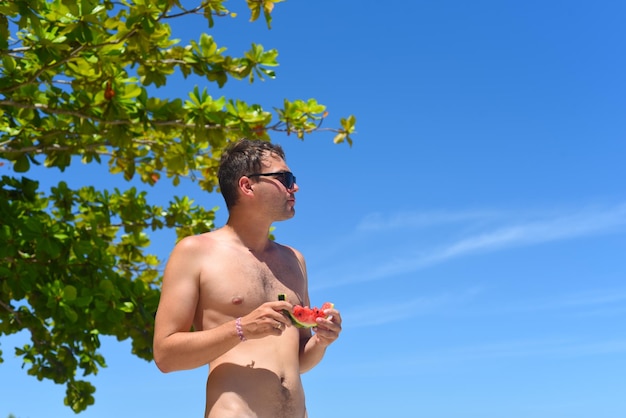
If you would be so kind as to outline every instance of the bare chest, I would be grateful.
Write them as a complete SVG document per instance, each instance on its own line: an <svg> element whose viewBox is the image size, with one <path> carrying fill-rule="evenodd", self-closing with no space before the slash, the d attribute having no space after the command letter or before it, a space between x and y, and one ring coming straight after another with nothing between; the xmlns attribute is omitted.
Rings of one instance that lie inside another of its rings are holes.
<svg viewBox="0 0 626 418"><path fill-rule="evenodd" d="M267 257L259 258L247 252L225 255L223 259L210 265L203 271L200 283L200 299L198 305L204 326L213 326L219 324L227 317L235 317L244 315L266 302L271 301L276 301L281 293L286 294L289 302L301 304L305 296L305 283L304 268L293 253L288 250L281 250Z"/></svg>
<svg viewBox="0 0 626 418"><path fill-rule="evenodd" d="M292 292L297 294L301 293L301 285L303 282L303 276L301 271L298 266L283 262L268 263L255 260L248 262L238 264L234 269L232 279L226 287L226 291L233 291L245 296L244 302L253 302L254 305L269 301L277 300L278 294Z"/></svg>

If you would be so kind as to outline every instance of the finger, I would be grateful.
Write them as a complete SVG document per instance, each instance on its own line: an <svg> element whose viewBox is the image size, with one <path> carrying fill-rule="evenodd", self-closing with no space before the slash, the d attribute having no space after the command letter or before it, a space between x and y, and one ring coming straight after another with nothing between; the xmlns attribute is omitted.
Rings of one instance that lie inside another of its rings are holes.
<svg viewBox="0 0 626 418"><path fill-rule="evenodd" d="M331 308L329 309L325 309L324 312L328 318L328 316L333 316L333 317L341 315L340 314L340 313L337 309Z"/></svg>
<svg viewBox="0 0 626 418"><path fill-rule="evenodd" d="M325 337L330 338L335 338L341 332L342 328L340 323L330 321L320 318L318 321L318 325L316 328L321 332L322 332Z"/></svg>
<svg viewBox="0 0 626 418"><path fill-rule="evenodd" d="M282 322L276 321L273 325L273 331L277 333L280 336L285 329L285 325Z"/></svg>
<svg viewBox="0 0 626 418"><path fill-rule="evenodd" d="M268 317L280 324L284 327L290 324L291 323L289 318L281 311L279 312L273 311Z"/></svg>
<svg viewBox="0 0 626 418"><path fill-rule="evenodd" d="M331 310L326 318L327 319L334 323L340 324L343 321L339 312L335 310Z"/></svg>
<svg viewBox="0 0 626 418"><path fill-rule="evenodd" d="M315 333L317 338L318 338L329 343L332 342L338 338L338 333L334 331L327 329L319 327L316 327Z"/></svg>
<svg viewBox="0 0 626 418"><path fill-rule="evenodd" d="M282 312L282 310L289 310L289 311L293 309L293 305L290 303L286 301L274 301L272 302L267 302L267 305L272 309L277 312Z"/></svg>
<svg viewBox="0 0 626 418"><path fill-rule="evenodd" d="M318 324L324 324L329 326L334 325L341 325L342 320L339 314L334 314L336 315L330 315L326 317L322 317L318 318L317 319Z"/></svg>

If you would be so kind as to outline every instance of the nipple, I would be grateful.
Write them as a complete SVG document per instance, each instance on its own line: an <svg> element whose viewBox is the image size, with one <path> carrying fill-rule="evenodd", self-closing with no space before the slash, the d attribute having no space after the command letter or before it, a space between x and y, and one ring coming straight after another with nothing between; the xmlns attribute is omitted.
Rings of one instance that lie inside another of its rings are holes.
<svg viewBox="0 0 626 418"><path fill-rule="evenodd" d="M231 300L232 304L237 305L239 305L243 303L243 297L241 296L234 296Z"/></svg>

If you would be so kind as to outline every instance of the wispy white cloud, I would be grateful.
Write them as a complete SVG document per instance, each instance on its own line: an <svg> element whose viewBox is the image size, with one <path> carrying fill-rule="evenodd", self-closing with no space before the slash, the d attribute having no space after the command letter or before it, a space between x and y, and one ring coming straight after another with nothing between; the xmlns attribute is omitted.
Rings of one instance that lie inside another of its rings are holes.
<svg viewBox="0 0 626 418"><path fill-rule="evenodd" d="M340 365L341 371L334 369L335 374L339 372L348 375L357 376L364 371L370 376L409 375L434 369L464 367L468 365L480 368L483 360L493 365L495 361L521 358L570 359L585 357L591 357L621 355L626 352L626 339L587 339L562 336L563 337L536 338L495 341L477 345L451 346L428 350L417 350L409 355L402 355L375 360L367 359L367 364L363 364L359 361Z"/></svg>
<svg viewBox="0 0 626 418"><path fill-rule="evenodd" d="M352 253L352 259L348 250L342 252L345 273L335 274L325 274L331 277L342 277L342 279L316 284L318 288L327 288L362 282L379 280L416 271L422 268L464 256L499 251L515 247L535 245L559 240L578 239L589 236L610 233L623 232L626 226L626 204L622 203L615 206L588 208L539 216L535 212L531 219L511 220L497 213L486 211L479 211L455 214L448 212L441 213L389 215L386 220L380 215L370 216L359 225L356 232L361 243L368 241L375 242L379 249L376 256L366 257L359 251ZM475 221L481 223L481 229L467 236L441 244L434 248L425 248L423 243L410 240L415 228L423 228L429 221L435 224L463 222L462 228L470 228ZM404 224L404 228L399 236L389 242L398 242L398 250L392 251L381 242L377 232L391 228L398 229ZM349 241L357 241L352 237L345 237ZM363 233L370 231L371 235Z"/></svg>
<svg viewBox="0 0 626 418"><path fill-rule="evenodd" d="M552 295L548 298L537 300L531 300L521 301L513 304L509 303L505 308L506 312L548 312L552 311L559 312L559 315L571 317L610 316L621 315L626 312L626 288L605 288L601 289L593 289L577 293L561 295Z"/></svg>
<svg viewBox="0 0 626 418"><path fill-rule="evenodd" d="M423 315L429 315L436 311L444 311L453 307L464 301L474 298L481 293L481 289L477 288L472 288L461 292L455 293L445 293L432 296L425 296L403 301L395 300L387 304L382 304L379 302L373 306L354 307L347 311L342 311L346 326L352 328L378 326L412 318Z"/></svg>
<svg viewBox="0 0 626 418"><path fill-rule="evenodd" d="M460 212L444 211L416 212L402 212L390 215L386 215L381 213L372 213L366 216L357 226L357 231L368 231L373 232L385 230L412 229L431 227L444 224L459 223L463 222L490 221L501 217L504 214L493 211L487 211L473 210Z"/></svg>
<svg viewBox="0 0 626 418"><path fill-rule="evenodd" d="M433 295L427 295L404 300L400 297L385 304L379 301L372 305L352 306L347 310L342 311L345 327L352 329L368 327L382 326L419 317L437 315L443 312L448 314L469 303L473 303L478 298L494 298L485 292L485 288L477 286L454 292L446 292ZM492 303L486 310L473 310L471 314L477 317L491 317L522 313L528 313L545 315L554 311L558 316L566 318L623 316L626 311L626 288L604 289L594 289L574 294L555 295L551 294L549 298L538 300L507 300L505 304L500 305Z"/></svg>
<svg viewBox="0 0 626 418"><path fill-rule="evenodd" d="M626 339L592 340L562 336L564 337L536 338L514 340L496 341L484 344L455 347L439 350L434 355L449 360L457 359L457 361L504 358L533 357L551 357L558 358L602 355L626 352Z"/></svg>
<svg viewBox="0 0 626 418"><path fill-rule="evenodd" d="M482 251L492 251L514 246L529 245L564 239L574 238L612 231L616 228L626 226L626 204L622 204L616 207L597 210L585 210L575 213L564 214L551 218L521 223L510 226L501 227L491 231L461 240L431 255L431 261L439 261L470 253Z"/></svg>

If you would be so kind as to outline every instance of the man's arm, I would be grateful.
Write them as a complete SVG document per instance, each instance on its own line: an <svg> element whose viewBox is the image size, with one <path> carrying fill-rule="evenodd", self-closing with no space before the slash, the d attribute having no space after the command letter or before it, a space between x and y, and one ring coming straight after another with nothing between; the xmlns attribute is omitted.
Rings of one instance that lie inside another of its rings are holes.
<svg viewBox="0 0 626 418"><path fill-rule="evenodd" d="M310 370L318 364L322 359L326 351L326 348L337 339L341 330L341 317L339 311L330 308L327 312L328 318L317 318L318 325L315 329L315 334L312 335L310 328L302 331L301 335L300 368L300 372L304 373Z"/></svg>
<svg viewBox="0 0 626 418"><path fill-rule="evenodd" d="M196 237L186 237L176 245L167 264L164 275L160 301L155 320L155 328L153 344L155 362L161 371L166 372L196 368L205 365L237 345L240 341L237 335L234 321L230 321L211 330L191 332L193 321L199 298L199 285L202 255L202 245L207 245L206 241Z"/></svg>
<svg viewBox="0 0 626 418"><path fill-rule="evenodd" d="M342 320L339 311L333 308L326 311L326 318L317 318L318 325L315 329L314 335L310 328L300 330L300 372L304 373L310 370L318 364L324 356L327 347L337 339L342 328L341 325ZM298 258L302 269L303 275L305 281L304 286L305 290L303 304L310 307L310 300L308 290L308 279L305 260L301 253L295 252Z"/></svg>

